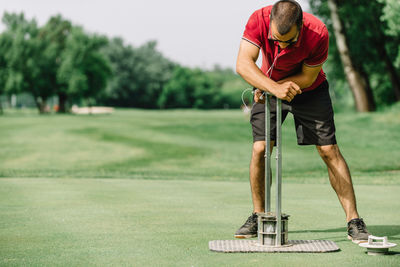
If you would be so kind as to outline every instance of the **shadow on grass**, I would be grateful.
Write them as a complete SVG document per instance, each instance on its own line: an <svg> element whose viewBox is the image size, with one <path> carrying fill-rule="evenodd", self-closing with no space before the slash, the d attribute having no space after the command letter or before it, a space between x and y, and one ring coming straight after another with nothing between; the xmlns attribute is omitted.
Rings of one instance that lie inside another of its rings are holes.
<svg viewBox="0 0 400 267"><path fill-rule="evenodd" d="M400 256L400 252L394 251L389 251L388 255L393 256Z"/></svg>
<svg viewBox="0 0 400 267"><path fill-rule="evenodd" d="M367 225L368 231L372 234L376 236L387 236L389 240L400 240L400 225ZM342 237L344 232L345 234L347 230L345 227L342 227L338 228L327 229L311 230L289 231L289 233L332 233L339 232ZM342 239L336 241L344 241L348 239L346 238L340 238Z"/></svg>

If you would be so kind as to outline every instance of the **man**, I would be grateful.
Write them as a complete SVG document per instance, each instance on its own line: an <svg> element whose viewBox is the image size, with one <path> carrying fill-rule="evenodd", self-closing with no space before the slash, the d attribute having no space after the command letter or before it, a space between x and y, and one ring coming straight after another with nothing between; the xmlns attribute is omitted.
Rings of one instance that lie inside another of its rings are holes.
<svg viewBox="0 0 400 267"><path fill-rule="evenodd" d="M282 115L283 121L289 112L293 114L295 122L298 145L315 145L321 157L327 166L330 182L337 195L346 215L348 238L357 243L367 240L369 234L363 221L359 216L356 206L356 201L349 169L342 155L336 142L333 112L329 91L329 86L322 68L323 63L327 60L329 39L327 28L322 22L312 15L302 11L301 7L295 0L280 0L272 6L268 6L254 12L247 23L241 43L237 60L237 72L250 84L256 88L254 92L254 103L251 115L251 122L253 134L253 148L250 166L250 180L253 204L253 213L235 234L235 238L247 238L257 236L257 213L264 212L265 134L264 92L268 92L274 96L271 100L271 139L275 141L276 129L276 97L282 100ZM261 49L263 57L261 70L255 63ZM275 144L271 141L271 148Z"/></svg>

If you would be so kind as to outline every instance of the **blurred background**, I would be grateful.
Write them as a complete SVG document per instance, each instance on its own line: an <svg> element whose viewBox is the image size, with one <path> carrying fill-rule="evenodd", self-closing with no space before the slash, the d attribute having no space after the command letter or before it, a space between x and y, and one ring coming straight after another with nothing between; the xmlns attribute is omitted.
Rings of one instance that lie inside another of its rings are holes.
<svg viewBox="0 0 400 267"><path fill-rule="evenodd" d="M71 106L104 106L155 109L188 108L205 109L235 109L242 106L241 93L248 86L235 72L235 61L240 40L247 20L253 11L275 1L234 2L230 1L185 1L181 0L161 1L83 1L15 0L1 4L2 23L0 30L0 109L36 108L41 113L57 112L62 113L71 111ZM400 2L396 0L352 1L332 0L301 0L301 4L305 11L313 13L326 23L330 32L330 44L329 57L324 67L331 85L331 93L336 111L373 111L383 109L400 101L400 18ZM250 95L245 95L245 102L249 102Z"/></svg>

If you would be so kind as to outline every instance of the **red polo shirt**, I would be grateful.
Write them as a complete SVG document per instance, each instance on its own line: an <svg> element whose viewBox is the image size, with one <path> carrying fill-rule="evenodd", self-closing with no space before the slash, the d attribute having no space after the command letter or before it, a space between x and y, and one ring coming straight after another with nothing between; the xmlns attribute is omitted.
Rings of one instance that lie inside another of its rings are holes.
<svg viewBox="0 0 400 267"><path fill-rule="evenodd" d="M267 72L274 61L276 59L272 72L268 73L273 81L277 81L300 72L303 64L313 67L323 64L327 59L328 54L329 38L328 31L324 23L309 13L303 12L303 26L296 43L283 49L278 53L279 42L270 41L271 36L270 29L270 14L273 6L268 6L254 12L248 21L243 35L243 39L248 41L261 49L263 57L261 70L267 75ZM314 89L320 85L326 78L325 74L322 69L314 83L309 87L302 90L309 91Z"/></svg>

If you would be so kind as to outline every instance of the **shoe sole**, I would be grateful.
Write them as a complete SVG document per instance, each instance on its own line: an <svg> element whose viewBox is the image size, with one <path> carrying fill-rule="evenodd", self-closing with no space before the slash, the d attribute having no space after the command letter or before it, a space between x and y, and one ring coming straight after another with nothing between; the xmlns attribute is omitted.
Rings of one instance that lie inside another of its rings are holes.
<svg viewBox="0 0 400 267"><path fill-rule="evenodd" d="M353 239L349 234L347 237L347 238L352 241L352 242L356 244L366 243L369 241L367 240L357 240Z"/></svg>
<svg viewBox="0 0 400 267"><path fill-rule="evenodd" d="M250 238L257 237L257 234L253 234L251 235L234 235L235 238L244 239Z"/></svg>

